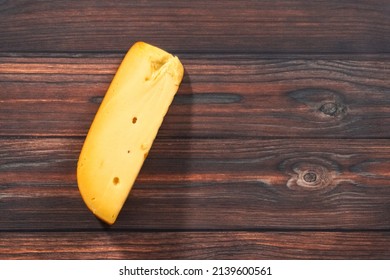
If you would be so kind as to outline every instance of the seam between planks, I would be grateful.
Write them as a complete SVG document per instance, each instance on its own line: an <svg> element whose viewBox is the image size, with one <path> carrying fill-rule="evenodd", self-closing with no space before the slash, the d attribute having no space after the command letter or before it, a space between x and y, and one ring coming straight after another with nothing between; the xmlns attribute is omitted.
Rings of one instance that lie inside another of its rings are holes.
<svg viewBox="0 0 390 280"><path fill-rule="evenodd" d="M107 225L102 224L102 228L82 229L73 228L65 229L14 229L0 230L0 234L3 233L42 233L63 232L65 233L70 232L74 233L75 232L81 233L88 232L102 232L102 230L106 232L119 233L123 232L136 233L171 233L195 233L197 232L202 233L211 232L209 233L218 232L229 232L246 233L244 232L253 233L270 233L274 232L289 233L309 232L340 233L359 233L380 232L384 233L389 232L390 234L390 228L378 229L356 228L352 229L332 228L325 229L307 228L257 228L235 229L236 228L228 229L157 229L129 229L111 228Z"/></svg>
<svg viewBox="0 0 390 280"><path fill-rule="evenodd" d="M177 50L168 49L167 51L179 56L194 56L198 55L204 57L210 56L211 57L217 57L230 56L237 57L256 56L257 58L268 59L344 59L369 59L386 57L390 58L390 52L314 52L247 52L249 51L242 52L216 51L214 52L210 51L204 52L186 51L182 52ZM125 55L127 51L74 51L64 52L40 51L18 52L0 51L0 57L33 57L72 58L101 57L121 57Z"/></svg>

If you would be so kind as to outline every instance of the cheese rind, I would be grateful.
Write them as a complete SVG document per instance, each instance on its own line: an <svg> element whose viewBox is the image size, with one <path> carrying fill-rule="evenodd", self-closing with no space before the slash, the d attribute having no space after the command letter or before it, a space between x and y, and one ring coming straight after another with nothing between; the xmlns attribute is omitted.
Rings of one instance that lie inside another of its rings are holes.
<svg viewBox="0 0 390 280"><path fill-rule="evenodd" d="M80 154L77 169L77 179L80 193L88 208L99 218L109 224L113 224L123 206L145 160L165 116L183 77L184 69L178 58L158 48L142 42L137 42L129 50L118 69L91 125Z"/></svg>

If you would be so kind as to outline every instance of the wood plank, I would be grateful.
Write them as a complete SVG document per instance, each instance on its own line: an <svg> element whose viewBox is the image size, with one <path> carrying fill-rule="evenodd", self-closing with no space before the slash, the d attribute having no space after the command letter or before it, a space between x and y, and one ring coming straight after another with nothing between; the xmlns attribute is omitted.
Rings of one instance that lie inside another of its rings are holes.
<svg viewBox="0 0 390 280"><path fill-rule="evenodd" d="M214 229L349 229L367 230L376 229L390 229L390 164L390 139L346 140L280 139L272 140L250 139L174 139L158 138L155 143L114 228L123 229ZM0 229L5 230L63 229L100 229L104 228L86 208L78 192L76 180L76 166L83 139L62 138L46 139L0 139Z"/></svg>
<svg viewBox="0 0 390 280"><path fill-rule="evenodd" d="M190 1L182 1L166 0L157 2L143 1L96 1L92 0L82 1L31 1L16 0L0 2L0 34L1 40L0 51L44 51L48 52L91 51L125 51L135 41L144 40L175 52L224 52L247 53L272 52L289 53L293 52L330 53L338 52L347 53L368 53L389 52L390 41L390 30L389 5L385 0L358 0L328 1L322 0L309 3L303 0L269 1Z"/></svg>
<svg viewBox="0 0 390 280"><path fill-rule="evenodd" d="M385 55L366 58L333 59L304 57L292 59L286 58L270 58L248 55L242 56L218 55L188 56L181 57L186 69L184 80L159 133L163 137L248 137L335 138L390 138L390 66L390 57ZM106 56L89 57L0 57L0 136L85 136L98 107L121 60L120 56Z"/></svg>
<svg viewBox="0 0 390 280"><path fill-rule="evenodd" d="M56 232L10 233L0 232L0 259L388 259L390 255L390 232L384 232L114 232Z"/></svg>

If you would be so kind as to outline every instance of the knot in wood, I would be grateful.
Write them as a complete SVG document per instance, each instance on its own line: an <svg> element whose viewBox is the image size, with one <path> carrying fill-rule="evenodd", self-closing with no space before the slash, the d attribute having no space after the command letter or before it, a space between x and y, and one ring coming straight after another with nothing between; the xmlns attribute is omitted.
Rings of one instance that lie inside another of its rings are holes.
<svg viewBox="0 0 390 280"><path fill-rule="evenodd" d="M306 105L309 113L311 114L305 116L309 121L315 120L316 124L319 120L321 122L338 121L343 118L347 115L347 107L344 96L341 92L336 91L332 89L320 88L303 88L288 93L288 96L294 99L295 101Z"/></svg>
<svg viewBox="0 0 390 280"><path fill-rule="evenodd" d="M313 172L307 172L303 177L304 180L309 183L315 182L317 179L317 175Z"/></svg>
<svg viewBox="0 0 390 280"><path fill-rule="evenodd" d="M312 163L304 163L304 162L297 165L294 170L297 175L296 184L300 187L306 189L322 189L327 187L332 181L332 177L329 170L324 166Z"/></svg>
<svg viewBox="0 0 390 280"><path fill-rule="evenodd" d="M324 190L326 191L332 189L337 185L337 180L334 180L338 174L338 166L333 162L328 161L321 158L313 157L311 158L302 158L290 159L283 162L281 166L290 176L289 180L287 182L287 187L294 190Z"/></svg>
<svg viewBox="0 0 390 280"><path fill-rule="evenodd" d="M319 111L328 116L335 117L345 113L345 106L342 105L342 104L334 102L326 102L328 103L324 103L321 107L320 105Z"/></svg>
<svg viewBox="0 0 390 280"><path fill-rule="evenodd" d="M322 105L319 110L326 115L332 116L336 115L337 111L338 111L338 107L336 103L333 102L329 102Z"/></svg>

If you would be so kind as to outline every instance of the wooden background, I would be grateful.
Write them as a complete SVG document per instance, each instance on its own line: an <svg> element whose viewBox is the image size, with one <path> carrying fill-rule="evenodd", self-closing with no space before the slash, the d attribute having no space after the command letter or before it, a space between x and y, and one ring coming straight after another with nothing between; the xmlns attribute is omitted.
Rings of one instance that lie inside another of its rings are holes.
<svg viewBox="0 0 390 280"><path fill-rule="evenodd" d="M390 253L390 2L386 0L290 1L173 1L126 1L122 0L46 1L0 0L0 259L373 259L389 259ZM185 77L133 189L115 225L111 227L103 225L88 211L79 194L76 181L76 166L79 153L90 124L117 68L128 48L139 40L156 45L179 56L185 67Z"/></svg>

